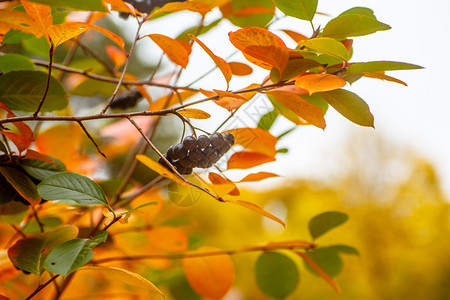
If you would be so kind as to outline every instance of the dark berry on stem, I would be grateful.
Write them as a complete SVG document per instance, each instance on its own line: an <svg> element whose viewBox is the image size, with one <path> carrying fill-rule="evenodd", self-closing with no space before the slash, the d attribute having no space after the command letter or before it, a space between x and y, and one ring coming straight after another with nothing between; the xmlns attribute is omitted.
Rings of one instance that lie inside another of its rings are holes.
<svg viewBox="0 0 450 300"><path fill-rule="evenodd" d="M227 152L231 147L228 143L225 143L219 150L219 155L221 156Z"/></svg>
<svg viewBox="0 0 450 300"><path fill-rule="evenodd" d="M158 163L167 168L170 170L170 168L166 162L160 157L158 160ZM164 153L164 157L167 159L166 153L165 155Z"/></svg>
<svg viewBox="0 0 450 300"><path fill-rule="evenodd" d="M182 143L179 143L174 147L173 152L173 158L176 159L181 159L187 156L188 151L185 149Z"/></svg>
<svg viewBox="0 0 450 300"><path fill-rule="evenodd" d="M200 135L197 139L198 146L202 149L203 149L210 145L210 138L208 136L204 135Z"/></svg>
<svg viewBox="0 0 450 300"><path fill-rule="evenodd" d="M173 154L174 146L170 146L167 150L166 155L167 158L169 159L173 159Z"/></svg>
<svg viewBox="0 0 450 300"><path fill-rule="evenodd" d="M207 159L206 158L205 156L201 161L197 163L197 167L200 168L208 168L209 163Z"/></svg>
<svg viewBox="0 0 450 300"><path fill-rule="evenodd" d="M193 171L192 167L189 167L185 169L185 173L183 174L187 175L191 174Z"/></svg>
<svg viewBox="0 0 450 300"><path fill-rule="evenodd" d="M218 154L216 148L211 145L209 146L203 150L203 152L207 160L212 162L213 161L217 158Z"/></svg>
<svg viewBox="0 0 450 300"><path fill-rule="evenodd" d="M201 151L198 147L196 149L189 151L188 156L191 161L196 162L200 161L203 157L202 149Z"/></svg>
<svg viewBox="0 0 450 300"><path fill-rule="evenodd" d="M191 161L188 157L186 157L180 160L179 161L181 166L185 167L186 168L191 168L195 166L195 162Z"/></svg>
<svg viewBox="0 0 450 300"><path fill-rule="evenodd" d="M225 141L221 133L216 133L218 132L211 134L211 143L216 149L220 149L225 143Z"/></svg>
<svg viewBox="0 0 450 300"><path fill-rule="evenodd" d="M192 136L188 136L184 138L182 143L185 149L191 151L189 150L194 150L197 146L197 140Z"/></svg>
<svg viewBox="0 0 450 300"><path fill-rule="evenodd" d="M227 132L223 134L223 138L227 141L230 146L234 146L233 145L235 142L235 138L233 134Z"/></svg>

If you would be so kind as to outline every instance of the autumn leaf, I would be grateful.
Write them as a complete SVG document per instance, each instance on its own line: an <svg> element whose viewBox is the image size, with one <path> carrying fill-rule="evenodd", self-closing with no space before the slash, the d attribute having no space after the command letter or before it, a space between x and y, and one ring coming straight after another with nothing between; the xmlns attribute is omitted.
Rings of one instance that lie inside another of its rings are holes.
<svg viewBox="0 0 450 300"><path fill-rule="evenodd" d="M15 144L19 151L22 152L28 148L34 140L33 132L30 127L23 122L13 122L12 124L16 127L20 134L15 133L7 131L0 131L0 133L7 137ZM7 118L17 117L7 106L0 102L0 108L7 112Z"/></svg>
<svg viewBox="0 0 450 300"><path fill-rule="evenodd" d="M253 71L251 67L246 64L238 62L230 62L228 63L231 69L233 75L241 76L245 76L251 74Z"/></svg>
<svg viewBox="0 0 450 300"><path fill-rule="evenodd" d="M129 3L122 0L104 0L104 2L110 4L113 10L121 12L129 13L133 15L135 17L137 17L135 8L134 8L132 4Z"/></svg>
<svg viewBox="0 0 450 300"><path fill-rule="evenodd" d="M238 181L239 183L244 182L254 182L263 180L268 178L279 177L277 174L268 172L257 172L259 173L255 173L249 174L239 181Z"/></svg>
<svg viewBox="0 0 450 300"><path fill-rule="evenodd" d="M227 169L246 169L250 168L269 162L277 160L272 156L270 156L256 152L243 151L241 152L237 152L232 155L228 160Z"/></svg>
<svg viewBox="0 0 450 300"><path fill-rule="evenodd" d="M0 10L0 27L6 34L10 29L14 29L19 30L26 33L30 33L34 35L39 38L43 35L43 31L40 26L38 26L33 18L29 15L23 12L19 11L4 10Z"/></svg>
<svg viewBox="0 0 450 300"><path fill-rule="evenodd" d="M193 12L197 12L201 14L203 16L210 12L211 10L210 6L204 3L191 1L189 2L173 2L167 3L162 7L153 13L149 18L161 13L175 12L184 10L188 10Z"/></svg>
<svg viewBox="0 0 450 300"><path fill-rule="evenodd" d="M182 109L177 111L177 113L183 116L183 117L195 119L207 119L211 117L211 115L203 110L191 108L185 108L187 109Z"/></svg>
<svg viewBox="0 0 450 300"><path fill-rule="evenodd" d="M158 111L167 108L183 101L191 97L196 94L197 94L197 91L193 91L187 90L186 91L182 91L177 93L169 93L169 95L161 97L151 104L150 109L152 111Z"/></svg>
<svg viewBox="0 0 450 300"><path fill-rule="evenodd" d="M213 92L200 89L203 94L208 97L213 97L217 95L219 96L219 99L213 99L213 102L231 112L232 111L238 108L253 97L257 92L255 91L240 93L217 90ZM261 85L255 84L251 84L251 85L241 90L255 89Z"/></svg>
<svg viewBox="0 0 450 300"><path fill-rule="evenodd" d="M312 104L305 100L300 96L292 93L281 91L271 91L267 93L274 97L281 103L300 117L305 120L309 123L315 126L320 128L325 129L326 125L322 109Z"/></svg>
<svg viewBox="0 0 450 300"><path fill-rule="evenodd" d="M189 61L189 54L184 46L178 41L174 39L164 35L160 34L150 34L145 36L147 36L153 40L162 50L169 58L174 63L186 69L186 67Z"/></svg>
<svg viewBox="0 0 450 300"><path fill-rule="evenodd" d="M404 82L396 78L389 76L385 74L381 71L377 72L364 72L364 77L373 78L377 79L384 80L401 84L405 86L407 86L408 85Z"/></svg>
<svg viewBox="0 0 450 300"><path fill-rule="evenodd" d="M111 45L106 45L106 47L105 49L107 54L114 64L114 65L116 68L120 68L125 62L126 60L126 56L124 52L116 47Z"/></svg>
<svg viewBox="0 0 450 300"><path fill-rule="evenodd" d="M274 221L280 224L284 227L286 227L286 225L282 220L270 213L261 208L257 205L253 203L247 201L237 200L226 200L227 203L231 203L239 205L247 208L257 213Z"/></svg>
<svg viewBox="0 0 450 300"><path fill-rule="evenodd" d="M296 252L301 258L319 274L323 279L334 288L339 295L341 292L340 288L330 275L329 275L318 265L306 254L302 252Z"/></svg>
<svg viewBox="0 0 450 300"><path fill-rule="evenodd" d="M238 144L251 151L260 153L269 156L275 156L277 152L276 151L275 146L278 140L275 136L273 136L269 131L259 128L255 128L246 127L224 131L234 135L236 140L234 144Z"/></svg>
<svg viewBox="0 0 450 300"><path fill-rule="evenodd" d="M190 186L189 184L179 178L172 172L157 162L148 157L144 155L137 155L136 158L142 163L146 166L160 175L176 182L179 184L186 186Z"/></svg>
<svg viewBox="0 0 450 300"><path fill-rule="evenodd" d="M261 67L268 69L275 68L281 73L282 73L287 64L289 57L288 49L284 43L279 37L267 30L259 27L247 27L229 33L229 37L232 44L243 53L246 58L251 57L257 60L251 62L255 63ZM261 61L265 64L258 64L257 61Z"/></svg>
<svg viewBox="0 0 450 300"><path fill-rule="evenodd" d="M58 164L47 156L40 153L34 150L30 149L28 149L26 154L25 157L26 159L37 160L49 163L58 166Z"/></svg>
<svg viewBox="0 0 450 300"><path fill-rule="evenodd" d="M202 42L196 37L192 34L188 34L189 37L198 43L209 56L210 56L217 66L221 71L226 80L227 84L227 90L229 85L229 81L231 80L232 74L231 69L227 62L223 59L222 58L217 56Z"/></svg>
<svg viewBox="0 0 450 300"><path fill-rule="evenodd" d="M190 285L199 295L216 300L217 299L221 299L230 289L234 280L234 266L229 254L220 254L220 255L183 258L182 263L186 278ZM200 247L195 253L201 254L203 252L219 251L219 249L211 247Z"/></svg>
<svg viewBox="0 0 450 300"><path fill-rule="evenodd" d="M33 18L35 22L37 27L42 31L49 44L51 45L50 38L48 31L48 27L53 24L53 18L51 14L51 7L47 5L35 3L30 1L21 0L21 2L27 13L27 14Z"/></svg>
<svg viewBox="0 0 450 300"><path fill-rule="evenodd" d="M235 11L234 14L237 17L246 17L251 16L257 14L267 14L274 13L274 8L276 7L271 8L262 6L248 6L241 9Z"/></svg>
<svg viewBox="0 0 450 300"><path fill-rule="evenodd" d="M79 22L67 22L62 24L54 25L49 26L47 30L50 37L53 43L55 48L61 44L79 35L88 30L90 26L88 24Z"/></svg>
<svg viewBox="0 0 450 300"><path fill-rule="evenodd" d="M330 74L308 74L306 75L300 76L296 78L295 85L301 88L308 90L310 95L317 92L321 92L335 90L346 85L345 80L338 76Z"/></svg>
<svg viewBox="0 0 450 300"><path fill-rule="evenodd" d="M309 38L305 36L304 35L291 30L283 29L285 30L281 30L285 33L292 39L297 43L299 43L304 40L306 40Z"/></svg>
<svg viewBox="0 0 450 300"><path fill-rule="evenodd" d="M149 231L147 235L149 244L153 245L152 251L156 252L171 253L177 253L187 251L189 242L188 238L184 232L179 228L172 227L166 226L159 226Z"/></svg>
<svg viewBox="0 0 450 300"><path fill-rule="evenodd" d="M212 172L208 173L208 178L213 185L211 188L217 195L221 197L228 194L231 195L236 196L240 194L239 190L233 182L223 177L216 173Z"/></svg>

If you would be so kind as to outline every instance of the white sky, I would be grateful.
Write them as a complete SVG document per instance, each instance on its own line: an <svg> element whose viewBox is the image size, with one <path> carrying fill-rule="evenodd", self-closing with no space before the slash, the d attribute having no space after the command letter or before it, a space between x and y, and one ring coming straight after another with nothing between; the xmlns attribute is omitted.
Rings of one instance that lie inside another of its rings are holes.
<svg viewBox="0 0 450 300"><path fill-rule="evenodd" d="M408 87L397 84L371 79L360 80L353 86L344 87L354 92L368 103L375 118L375 129L361 129L377 134L384 135L398 144L406 146L434 163L439 173L444 190L450 196L450 118L448 114L450 110L450 98L445 92L445 87L450 84L449 68L450 30L450 0L433 0L426 2L415 0L368 0L364 1L348 0L319 0L318 11L329 14L333 17L354 6L363 6L373 9L378 20L392 26L391 30L379 32L369 36L354 38L354 54L352 61L390 60L407 62L424 66L424 70L398 71L387 73L406 82ZM277 162L268 164L257 169L270 171L287 176L299 176L320 177L330 169L324 156L341 146L346 136L358 126L348 121L331 109L326 116L327 126L325 131L310 127L302 127L284 139L280 144L291 147L290 154L277 156ZM213 34L207 34L199 37L217 55L226 58L234 49L227 39L227 33L238 29L224 21L221 27ZM190 13L172 20L173 26L168 25L167 19L150 23L144 28L143 33L162 33L174 37L182 31L176 24L198 23L198 16ZM185 74L190 76L182 77L180 84L187 84L213 66L212 62L205 52L196 46ZM307 22L287 18L277 24L272 28L288 43L288 38L275 29L291 29L309 36L312 30ZM206 89L226 89L225 82L220 72L215 71L211 77L194 85ZM259 82L267 74L265 70L258 70L254 77L244 78L237 77L232 79L231 89L242 88L253 82ZM225 111L210 105L204 107L214 118L223 120L228 115ZM149 49L156 54L151 56L156 60L158 51L148 38L148 47L139 48L137 54L149 57ZM329 17L317 16L314 20L315 25L325 25ZM253 108L246 109L247 117L262 108L255 104ZM277 125L276 131L280 132L291 126L286 122ZM207 23L217 18L219 14L210 13L207 17ZM208 121L198 122L200 126L215 128ZM249 126L256 126L249 117L244 122ZM246 61L237 55L230 60ZM287 43L291 48L295 45Z"/></svg>

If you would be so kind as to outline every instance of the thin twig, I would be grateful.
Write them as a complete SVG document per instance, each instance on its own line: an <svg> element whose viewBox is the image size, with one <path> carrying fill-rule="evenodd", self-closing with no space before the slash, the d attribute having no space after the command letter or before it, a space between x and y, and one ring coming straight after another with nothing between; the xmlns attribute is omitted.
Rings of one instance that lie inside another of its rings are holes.
<svg viewBox="0 0 450 300"><path fill-rule="evenodd" d="M16 226L17 225L12 224L11 226L22 238L26 238L26 236L22 231L21 229Z"/></svg>
<svg viewBox="0 0 450 300"><path fill-rule="evenodd" d="M44 103L46 97L48 92L50 83L52 67L53 55L54 50L53 45L52 43L49 50L49 56L48 73L46 85L44 93L36 110L33 115L35 117L37 116Z"/></svg>
<svg viewBox="0 0 450 300"><path fill-rule="evenodd" d="M31 207L33 214L34 217L38 225L41 232L42 234L45 230L44 229L44 227L41 221L40 220L36 210L34 207Z"/></svg>
<svg viewBox="0 0 450 300"><path fill-rule="evenodd" d="M48 281L43 284L38 285L38 286L34 292L28 296L25 300L27 300L31 299L38 293L48 285L60 276L61 275L55 275L48 280Z"/></svg>
<svg viewBox="0 0 450 300"><path fill-rule="evenodd" d="M83 130L87 136L92 142L96 148L99 154L101 154L105 159L106 157L106 156L100 149L98 145L95 141L93 137L91 136L86 128L81 121L78 121L78 123Z"/></svg>

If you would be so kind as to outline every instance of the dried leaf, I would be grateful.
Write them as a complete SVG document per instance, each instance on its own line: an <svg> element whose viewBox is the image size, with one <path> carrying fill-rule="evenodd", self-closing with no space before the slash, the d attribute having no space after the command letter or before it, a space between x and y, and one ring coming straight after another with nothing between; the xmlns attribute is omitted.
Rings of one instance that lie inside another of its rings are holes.
<svg viewBox="0 0 450 300"><path fill-rule="evenodd" d="M331 276L330 276L319 266L312 260L309 256L302 252L296 252L300 257L318 273L321 277L334 288L339 295L341 292L340 288Z"/></svg>
<svg viewBox="0 0 450 300"><path fill-rule="evenodd" d="M227 89L228 87L229 81L231 80L232 74L231 69L227 62L220 57L216 56L207 46L196 37L191 34L188 34L188 36L199 44L207 54L211 57L217 66L221 71L225 78L227 83Z"/></svg>
<svg viewBox="0 0 450 300"><path fill-rule="evenodd" d="M275 146L278 140L275 136L274 136L268 131L260 128L255 128L245 127L225 131L234 135L236 140L234 144L238 144L251 151L260 153L269 156L275 156L277 152L276 151Z"/></svg>
<svg viewBox="0 0 450 300"><path fill-rule="evenodd" d="M187 108L185 109L181 109L176 112L183 116L188 118L199 119L207 119L211 117L211 115L203 110L191 108Z"/></svg>
<svg viewBox="0 0 450 300"><path fill-rule="evenodd" d="M282 73L287 64L289 57L288 49L284 43L279 37L267 30L259 27L247 27L229 33L229 37L232 44L238 49L246 55L246 59L249 56L265 63L261 65L257 64L258 65L269 70L273 67L277 69ZM269 69L267 65L271 66Z"/></svg>
<svg viewBox="0 0 450 300"><path fill-rule="evenodd" d="M189 61L189 54L185 47L179 41L164 35L160 34L150 34L145 36L147 36L153 40L162 50L169 58L174 63L184 68L186 68Z"/></svg>
<svg viewBox="0 0 450 300"><path fill-rule="evenodd" d="M246 169L250 168L269 162L277 160L272 156L265 155L260 153L247 151L237 152L232 155L228 160L227 169Z"/></svg>
<svg viewBox="0 0 450 300"><path fill-rule="evenodd" d="M254 211L255 212L276 222L280 224L284 227L286 227L286 225L282 220L270 213L266 211L257 205L253 203L245 201L239 200L226 200L226 202L236 204L247 208Z"/></svg>
<svg viewBox="0 0 450 300"><path fill-rule="evenodd" d="M213 299L221 299L230 289L234 280L234 266L229 254L219 254L221 255L207 256L203 256L188 258L183 258L182 263L185 274L190 286L201 296ZM217 251L220 250L212 247L202 247L195 252L197 253Z"/></svg>
<svg viewBox="0 0 450 300"><path fill-rule="evenodd" d="M338 76L330 74L309 74L307 75L297 77L296 82L295 80L295 85L301 88L308 90L310 95L317 92L321 92L335 90L346 85L345 80Z"/></svg>

